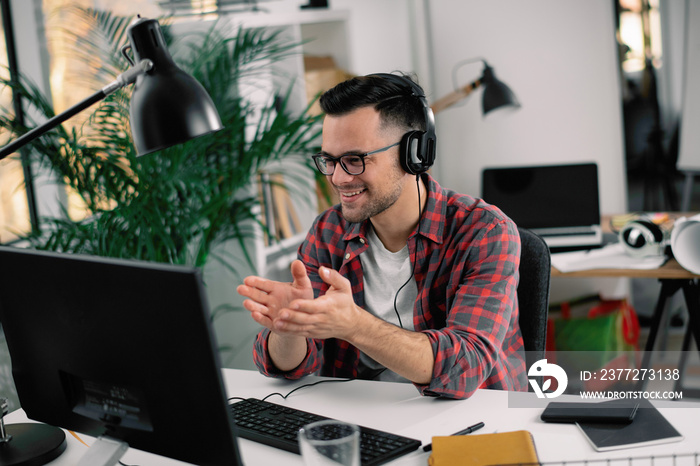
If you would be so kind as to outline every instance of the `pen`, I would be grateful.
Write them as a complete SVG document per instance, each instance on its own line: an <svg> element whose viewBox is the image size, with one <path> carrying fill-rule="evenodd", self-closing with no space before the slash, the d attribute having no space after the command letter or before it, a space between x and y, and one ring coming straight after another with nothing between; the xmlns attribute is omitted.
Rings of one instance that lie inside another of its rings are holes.
<svg viewBox="0 0 700 466"><path fill-rule="evenodd" d="M465 429L452 434L452 436L466 435L471 433L485 426L484 422L480 422L478 423L473 425ZM429 443L422 448L426 452L431 451L432 447L432 443Z"/></svg>

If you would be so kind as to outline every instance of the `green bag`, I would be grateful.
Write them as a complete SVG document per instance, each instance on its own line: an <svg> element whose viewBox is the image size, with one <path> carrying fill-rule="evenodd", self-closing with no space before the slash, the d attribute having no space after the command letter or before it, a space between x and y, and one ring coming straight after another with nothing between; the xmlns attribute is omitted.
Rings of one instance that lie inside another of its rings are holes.
<svg viewBox="0 0 700 466"><path fill-rule="evenodd" d="M548 361L558 364L570 374L579 375L581 371L595 372L601 369L623 369L636 367L639 336L639 322L635 310L625 299L617 300L605 300L596 298L594 304L583 317L572 317L571 303L562 303L561 308L561 317L552 317L548 318L547 339L547 347ZM599 389L605 384L597 383Z"/></svg>

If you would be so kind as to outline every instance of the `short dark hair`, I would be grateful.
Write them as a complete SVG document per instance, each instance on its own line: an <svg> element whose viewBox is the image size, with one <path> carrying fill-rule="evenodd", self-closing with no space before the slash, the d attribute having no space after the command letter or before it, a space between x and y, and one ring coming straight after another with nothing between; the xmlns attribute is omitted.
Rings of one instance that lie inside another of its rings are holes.
<svg viewBox="0 0 700 466"><path fill-rule="evenodd" d="M383 123L387 125L400 127L407 131L415 130L426 131L426 125L423 106L420 96L416 95L415 90L407 80L405 87L395 80L379 75L368 75L355 77L340 83L321 95L319 102L322 111L328 115L343 115L363 107L372 107L379 112ZM405 74L394 75L398 78L412 81L418 89L422 90L415 79Z"/></svg>

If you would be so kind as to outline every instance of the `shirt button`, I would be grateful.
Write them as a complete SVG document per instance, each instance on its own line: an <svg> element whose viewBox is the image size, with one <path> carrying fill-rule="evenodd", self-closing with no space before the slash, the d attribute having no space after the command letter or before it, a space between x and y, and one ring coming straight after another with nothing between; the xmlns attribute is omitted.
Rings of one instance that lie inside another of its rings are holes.
<svg viewBox="0 0 700 466"><path fill-rule="evenodd" d="M364 238L360 238L360 242L361 244L365 244L365 242Z"/></svg>
<svg viewBox="0 0 700 466"><path fill-rule="evenodd" d="M351 255L352 254L348 253L345 255L345 259L348 260L350 259Z"/></svg>

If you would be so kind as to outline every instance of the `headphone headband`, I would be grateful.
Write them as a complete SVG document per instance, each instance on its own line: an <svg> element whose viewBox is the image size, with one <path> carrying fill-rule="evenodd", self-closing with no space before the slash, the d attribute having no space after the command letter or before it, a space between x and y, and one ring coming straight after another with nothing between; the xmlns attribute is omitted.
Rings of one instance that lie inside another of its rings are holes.
<svg viewBox="0 0 700 466"><path fill-rule="evenodd" d="M436 152L436 139L434 117L433 112L428 103L422 88L411 79L407 77L403 76L385 73L378 73L367 76L384 78L399 86L409 90L411 95L419 99L422 105L425 124L425 130L421 131L415 130L407 132L402 138L400 146L400 160L402 168L408 173L417 175L426 172L434 163Z"/></svg>

